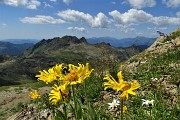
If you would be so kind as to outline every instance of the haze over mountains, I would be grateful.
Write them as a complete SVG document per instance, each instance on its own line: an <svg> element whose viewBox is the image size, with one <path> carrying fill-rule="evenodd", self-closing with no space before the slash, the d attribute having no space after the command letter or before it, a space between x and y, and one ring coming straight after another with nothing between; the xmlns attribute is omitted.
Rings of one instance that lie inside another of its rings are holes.
<svg viewBox="0 0 180 120"><path fill-rule="evenodd" d="M0 40L0 42L8 42L14 44L18 44L31 43L35 44L41 40L35 39L2 39L4 40Z"/></svg>
<svg viewBox="0 0 180 120"><path fill-rule="evenodd" d="M110 37L103 37L95 38L97 37L87 39L87 43L88 41L89 43L94 44L102 42L110 43L113 47L123 47L123 48L132 46L133 45L140 46L145 49L147 48L154 43L154 41L158 38L149 38L141 36L138 36L134 38L128 38L118 39Z"/></svg>
<svg viewBox="0 0 180 120"><path fill-rule="evenodd" d="M101 43L102 42L109 43L112 47L116 47L123 48L129 47L133 45L137 46L142 50L143 50L147 48L152 44L153 44L156 39L157 38L148 38L144 37L128 38L120 39L109 37L98 37L100 38L92 37L94 38L90 38L86 39L88 43L93 44ZM1 40L0 43L0 54L6 54L16 56L21 54L25 50L31 47L35 44L41 40L33 39L7 39L5 40Z"/></svg>
<svg viewBox="0 0 180 120"><path fill-rule="evenodd" d="M21 54L28 48L33 46L34 44L33 43L29 43L15 44L8 42L4 42L0 41L0 55L9 55L16 56Z"/></svg>

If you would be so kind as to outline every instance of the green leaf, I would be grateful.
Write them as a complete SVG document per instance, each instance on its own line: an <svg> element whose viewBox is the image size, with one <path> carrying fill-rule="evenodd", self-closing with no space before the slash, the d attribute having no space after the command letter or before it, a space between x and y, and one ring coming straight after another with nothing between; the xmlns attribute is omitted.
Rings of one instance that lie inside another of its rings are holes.
<svg viewBox="0 0 180 120"><path fill-rule="evenodd" d="M83 114L82 108L80 102L79 101L75 101L77 102L77 118L80 119L82 118Z"/></svg>
<svg viewBox="0 0 180 120"><path fill-rule="evenodd" d="M91 120L98 120L98 116L93 106L94 105L89 104L89 113Z"/></svg>
<svg viewBox="0 0 180 120"><path fill-rule="evenodd" d="M55 116L55 120L67 120L66 116L65 115L65 114L58 110L57 112L56 110L56 115L53 116Z"/></svg>

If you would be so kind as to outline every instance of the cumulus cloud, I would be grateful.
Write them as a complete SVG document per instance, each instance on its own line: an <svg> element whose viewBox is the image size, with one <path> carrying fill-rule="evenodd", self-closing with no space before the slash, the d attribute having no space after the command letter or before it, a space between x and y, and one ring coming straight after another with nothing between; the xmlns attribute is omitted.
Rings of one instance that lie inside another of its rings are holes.
<svg viewBox="0 0 180 120"><path fill-rule="evenodd" d="M120 13L120 12L116 10L109 12L109 15L112 16L115 22L121 25L133 25L147 23L151 23L155 24L159 26L163 26L176 25L180 25L180 18L176 17L172 17L164 16L155 17L150 14L143 11L144 10L131 9L129 10L128 11L124 13Z"/></svg>
<svg viewBox="0 0 180 120"><path fill-rule="evenodd" d="M70 4L71 0L63 0L64 3L68 5Z"/></svg>
<svg viewBox="0 0 180 120"><path fill-rule="evenodd" d="M152 23L153 23L159 26L163 26L176 25L180 25L180 18L172 17L162 16L158 16L160 17L155 17L152 19Z"/></svg>
<svg viewBox="0 0 180 120"><path fill-rule="evenodd" d="M116 10L109 12L109 15L113 17L116 22L123 25L134 24L145 23L150 22L153 17L152 15L147 13L142 10L132 9L131 9L126 12L122 14L118 11Z"/></svg>
<svg viewBox="0 0 180 120"><path fill-rule="evenodd" d="M107 18L109 17L106 17L103 13L99 12L101 13L98 13L96 17L94 17L93 22L92 20L91 26L94 27L106 28L108 24L112 23L110 22L112 21Z"/></svg>
<svg viewBox="0 0 180 120"><path fill-rule="evenodd" d="M68 27L67 29L69 30L81 32L86 33L88 32L85 28L81 27Z"/></svg>
<svg viewBox="0 0 180 120"><path fill-rule="evenodd" d="M106 28L111 22L111 20L106 16L102 13L101 12L97 14L98 15L94 17L89 14L85 14L85 13L69 9L67 10L58 12L58 14L57 15L64 19L64 20L72 22L81 21L79 22L87 24L92 27L102 28Z"/></svg>
<svg viewBox="0 0 180 120"><path fill-rule="evenodd" d="M180 18L180 12L178 12L177 11L176 16Z"/></svg>
<svg viewBox="0 0 180 120"><path fill-rule="evenodd" d="M108 17L103 13L99 13L95 16L89 15L91 14L81 12L79 11L68 9L69 10L60 11L56 14L61 18L57 19L56 19L50 16L38 15L34 17L26 17L19 20L24 23L37 24L60 24L67 23L84 24L94 28L108 28L114 26L117 28L119 28L118 30L125 32L133 31L135 29L131 26L142 24L146 24L146 23L150 24L154 24L158 27L167 27L171 25L180 25L180 17L157 16L158 17L156 17L142 10L135 9L131 9L126 12L122 13L116 10L109 12L110 17ZM68 29L79 31L83 31L83 29L79 29L78 27L70 28ZM179 16L180 13L178 12L177 11L177 16Z"/></svg>
<svg viewBox="0 0 180 120"><path fill-rule="evenodd" d="M64 19L68 21L78 21L85 22L89 22L93 20L93 18L90 14L86 14L82 12L77 11L69 9L67 10L58 12L57 15Z"/></svg>
<svg viewBox="0 0 180 120"><path fill-rule="evenodd" d="M14 7L23 6L29 9L37 9L37 7L41 5L41 2L37 0L4 0L0 1L1 2L2 2L7 5L14 6Z"/></svg>
<svg viewBox="0 0 180 120"><path fill-rule="evenodd" d="M26 17L19 20L23 23L36 24L60 24L65 23L65 21L60 19L54 19L54 18L50 16L37 15L34 17Z"/></svg>
<svg viewBox="0 0 180 120"><path fill-rule="evenodd" d="M156 5L156 1L154 0L127 0L127 1L133 8L142 9L140 8L150 7L154 7Z"/></svg>
<svg viewBox="0 0 180 120"><path fill-rule="evenodd" d="M167 7L173 7L171 8L176 7L180 7L180 0L162 0L163 3L166 4Z"/></svg>

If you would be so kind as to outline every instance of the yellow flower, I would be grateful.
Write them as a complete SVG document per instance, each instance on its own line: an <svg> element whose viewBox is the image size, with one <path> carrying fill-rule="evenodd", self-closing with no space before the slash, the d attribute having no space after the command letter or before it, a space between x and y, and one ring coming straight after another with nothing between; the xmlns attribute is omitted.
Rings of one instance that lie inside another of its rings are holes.
<svg viewBox="0 0 180 120"><path fill-rule="evenodd" d="M38 90L35 90L31 92L30 91L29 95L32 99L36 99L40 98L40 96L37 91Z"/></svg>
<svg viewBox="0 0 180 120"><path fill-rule="evenodd" d="M52 89L49 94L49 99L52 103L53 104L55 105L60 101L64 99L68 96L69 92L68 84L64 84L60 86L55 84L52 88Z"/></svg>
<svg viewBox="0 0 180 120"><path fill-rule="evenodd" d="M37 79L43 81L47 84L55 80L57 80L61 79L62 75L62 70L63 72L62 65L62 64L58 65L57 65L51 68L47 71L46 70L40 71L40 75L39 75L34 76L39 78Z"/></svg>
<svg viewBox="0 0 180 120"><path fill-rule="evenodd" d="M127 107L125 106L123 106L123 113L124 115L127 110Z"/></svg>
<svg viewBox="0 0 180 120"><path fill-rule="evenodd" d="M127 101L128 97L128 94L136 95L136 94L133 90L137 89L141 86L140 85L137 81L138 80L134 80L133 83L132 83L128 86L122 88L123 93L120 95L120 98L125 98Z"/></svg>
<svg viewBox="0 0 180 120"><path fill-rule="evenodd" d="M47 84L57 79L56 74L56 72L52 69L54 68L50 68L47 72L46 70L40 71L40 75L36 75L35 77L40 77L37 79L43 81Z"/></svg>
<svg viewBox="0 0 180 120"><path fill-rule="evenodd" d="M105 75L104 79L108 80L108 81L103 83L104 87L105 86L104 90L108 89L106 88L111 88L116 91L119 92L117 91L122 91L122 88L126 87L128 84L128 82L123 80L122 71L120 71L120 73L119 71L117 75L118 77L118 81L117 81L109 74Z"/></svg>
<svg viewBox="0 0 180 120"><path fill-rule="evenodd" d="M83 64L79 64L79 66L76 66L72 64L69 64L68 66L69 70L68 68L69 71L64 78L63 82L68 83L71 85L82 83L88 76L89 78L89 76L93 70L94 69L89 70L89 65L87 62L85 67Z"/></svg>
<svg viewBox="0 0 180 120"><path fill-rule="evenodd" d="M58 64L54 66L53 69L56 73L57 76L61 75L63 71L63 64Z"/></svg>
<svg viewBox="0 0 180 120"><path fill-rule="evenodd" d="M118 81L117 81L109 74L108 74L103 78L109 81L103 83L104 87L105 86L104 90L108 89L106 88L111 88L117 92L120 91L124 92L119 96L124 99L124 97L127 101L128 97L128 94L136 95L136 93L132 90L138 89L140 86L138 82L136 81L138 80L134 80L132 84L131 82L130 85L126 80L125 82L122 75L122 71L120 71L120 73L119 71L117 75L118 77Z"/></svg>

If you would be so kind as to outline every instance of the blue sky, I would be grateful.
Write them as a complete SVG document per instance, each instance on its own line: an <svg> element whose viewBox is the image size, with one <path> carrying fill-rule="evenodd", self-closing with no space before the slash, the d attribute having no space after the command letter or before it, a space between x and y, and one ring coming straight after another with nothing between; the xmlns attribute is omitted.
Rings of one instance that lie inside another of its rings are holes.
<svg viewBox="0 0 180 120"><path fill-rule="evenodd" d="M91 37L107 37L124 38L140 36L152 37L156 37L159 35L155 31L159 30L167 34L171 33L173 31L180 26L180 0L0 0L0 40L5 39L43 39L43 38L47 39L57 37L61 37L67 35L73 35L73 36L90 38Z"/></svg>

